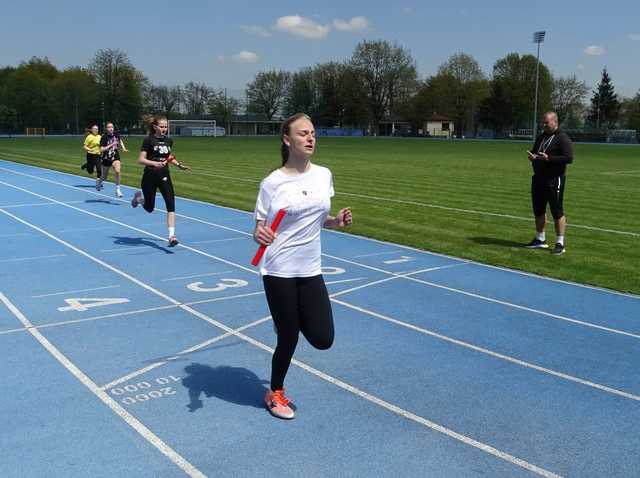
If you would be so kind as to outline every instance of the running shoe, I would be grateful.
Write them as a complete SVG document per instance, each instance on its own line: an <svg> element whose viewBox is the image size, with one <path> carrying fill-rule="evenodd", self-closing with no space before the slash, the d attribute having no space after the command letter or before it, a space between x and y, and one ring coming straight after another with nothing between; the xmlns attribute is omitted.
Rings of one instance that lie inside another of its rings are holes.
<svg viewBox="0 0 640 478"><path fill-rule="evenodd" d="M550 251L554 255L560 255L566 252L564 245L560 243L556 243L554 248Z"/></svg>
<svg viewBox="0 0 640 478"><path fill-rule="evenodd" d="M122 198L123 196L123 194L118 186L117 188L116 186L115 195L118 198Z"/></svg>
<svg viewBox="0 0 640 478"><path fill-rule="evenodd" d="M533 249L546 249L550 246L545 242L534 238L532 241L525 245L526 248Z"/></svg>
<svg viewBox="0 0 640 478"><path fill-rule="evenodd" d="M175 236L171 236L168 241L168 246L170 247L174 247L178 245L179 243L179 242Z"/></svg>
<svg viewBox="0 0 640 478"><path fill-rule="evenodd" d="M101 190L103 186L102 185L102 181L100 179L96 179L96 186L95 186L97 191L99 191Z"/></svg>
<svg viewBox="0 0 640 478"><path fill-rule="evenodd" d="M140 204L142 203L142 192L140 191L136 191L132 200L131 199L131 204L133 208L135 208Z"/></svg>
<svg viewBox="0 0 640 478"><path fill-rule="evenodd" d="M85 163L81 165L81 170L86 170L87 168L87 164Z"/></svg>
<svg viewBox="0 0 640 478"><path fill-rule="evenodd" d="M290 400L284 396L284 389L273 391L269 389L266 393L264 398L266 406L270 413L277 418L288 419L293 419L295 416L294 410L289 406Z"/></svg>

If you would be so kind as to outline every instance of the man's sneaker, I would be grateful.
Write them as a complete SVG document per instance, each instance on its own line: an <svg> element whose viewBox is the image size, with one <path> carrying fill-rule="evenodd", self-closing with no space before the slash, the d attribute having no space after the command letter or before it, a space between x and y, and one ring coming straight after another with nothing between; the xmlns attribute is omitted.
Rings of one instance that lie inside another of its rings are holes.
<svg viewBox="0 0 640 478"><path fill-rule="evenodd" d="M179 242L175 236L171 236L168 241L168 247L174 247L178 245L179 243Z"/></svg>
<svg viewBox="0 0 640 478"><path fill-rule="evenodd" d="M86 170L87 168L87 163L85 163L81 165L81 170Z"/></svg>
<svg viewBox="0 0 640 478"><path fill-rule="evenodd" d="M121 191L119 187L117 187L115 191L115 195L117 198L121 198L123 197L123 193Z"/></svg>
<svg viewBox="0 0 640 478"><path fill-rule="evenodd" d="M538 248L542 249L546 249L549 247L546 243L545 241L541 241L535 238L532 241L525 245L526 248L533 249L538 249Z"/></svg>
<svg viewBox="0 0 640 478"><path fill-rule="evenodd" d="M102 181L100 179L96 179L96 186L95 186L97 191L99 191L101 190L103 186L102 185Z"/></svg>
<svg viewBox="0 0 640 478"><path fill-rule="evenodd" d="M552 254L556 255L560 255L564 253L565 253L565 249L564 245L560 243L556 243L554 247L551 251Z"/></svg>
<svg viewBox="0 0 640 478"><path fill-rule="evenodd" d="M289 399L284 396L284 389L274 391L268 390L267 391L264 398L267 408L272 415L278 418L287 419L293 419L295 416L294 410L289 406Z"/></svg>
<svg viewBox="0 0 640 478"><path fill-rule="evenodd" d="M141 200L142 196L142 192L137 190L132 199L131 202L132 207L135 208L140 204L143 202Z"/></svg>

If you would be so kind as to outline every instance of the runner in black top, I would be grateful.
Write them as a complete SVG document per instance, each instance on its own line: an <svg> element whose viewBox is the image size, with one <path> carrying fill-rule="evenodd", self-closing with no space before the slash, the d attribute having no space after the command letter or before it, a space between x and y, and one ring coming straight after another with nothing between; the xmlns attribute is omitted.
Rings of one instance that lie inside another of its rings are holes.
<svg viewBox="0 0 640 478"><path fill-rule="evenodd" d="M531 190L532 203L536 226L536 237L525 247L532 248L549 248L545 241L546 209L548 203L555 223L556 236L556 244L552 251L553 254L561 254L565 252L564 244L566 221L563 205L563 197L566 180L566 165L573 162L572 144L569 136L558 128L558 118L556 112L547 112L544 116L544 131L537 137L532 150L527 152L534 171L532 179Z"/></svg>
<svg viewBox="0 0 640 478"><path fill-rule="evenodd" d="M149 123L149 135L144 139L138 160L145 167L141 183L142 192L137 191L131 203L134 208L141 204L148 213L154 211L156 191L160 190L166 205L169 237L169 247L177 246L178 242L175 236L175 197L168 164L175 164L180 170L189 170L189 167L177 161L172 154L173 140L166 135L168 130L168 123L165 117L154 116Z"/></svg>
<svg viewBox="0 0 640 478"><path fill-rule="evenodd" d="M106 123L106 132L102 136L100 144L102 171L100 180L96 187L99 191L103 186L103 182L107 179L110 168L113 167L115 174L115 183L116 187L115 192L116 197L121 198L123 195L120 189L121 165L119 150L120 146L123 152L128 152L123 140L115 130L113 122Z"/></svg>

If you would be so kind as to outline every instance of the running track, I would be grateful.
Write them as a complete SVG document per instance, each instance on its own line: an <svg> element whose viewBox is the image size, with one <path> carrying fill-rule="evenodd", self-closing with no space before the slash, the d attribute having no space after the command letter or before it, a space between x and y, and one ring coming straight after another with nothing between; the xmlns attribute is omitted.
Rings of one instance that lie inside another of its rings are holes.
<svg viewBox="0 0 640 478"><path fill-rule="evenodd" d="M0 396L0 477L21 477L328 476L637 476L640 465L640 298L539 277L334 232L323 233L325 279L333 299L337 341L330 351L318 352L301 340L286 383L299 413L291 423L272 418L262 405L275 338L259 278L248 262L256 248L251 240L252 218L248 213L184 199L177 202L179 248L165 248L165 214L148 214L127 204L134 190L125 187L125 201L112 197L113 184L96 193L93 180L0 160L0 337L2 389Z"/></svg>

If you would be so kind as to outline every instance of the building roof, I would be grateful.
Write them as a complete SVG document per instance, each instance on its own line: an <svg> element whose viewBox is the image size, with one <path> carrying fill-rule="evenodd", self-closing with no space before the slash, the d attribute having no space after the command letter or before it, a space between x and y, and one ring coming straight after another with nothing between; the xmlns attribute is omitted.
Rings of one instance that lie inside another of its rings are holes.
<svg viewBox="0 0 640 478"><path fill-rule="evenodd" d="M444 115L438 114L434 112L432 116L428 118L427 117L427 121L431 121L435 122L440 121L453 121L453 119L449 117Z"/></svg>

